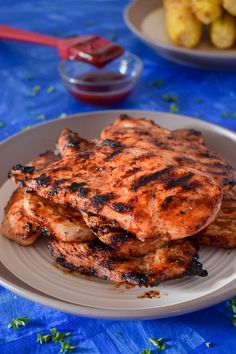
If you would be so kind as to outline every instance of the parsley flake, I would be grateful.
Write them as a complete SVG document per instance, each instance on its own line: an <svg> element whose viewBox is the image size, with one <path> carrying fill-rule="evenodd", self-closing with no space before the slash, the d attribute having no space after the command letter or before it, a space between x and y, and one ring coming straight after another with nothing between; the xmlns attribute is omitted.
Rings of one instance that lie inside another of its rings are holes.
<svg viewBox="0 0 236 354"><path fill-rule="evenodd" d="M158 350L165 350L166 348L166 344L163 338L158 338L150 337L149 340Z"/></svg>
<svg viewBox="0 0 236 354"><path fill-rule="evenodd" d="M118 331L116 333L117 336L122 336L124 334L122 332Z"/></svg>
<svg viewBox="0 0 236 354"><path fill-rule="evenodd" d="M34 97L38 94L41 89L41 86L39 85L35 85L32 89L30 93L29 92L29 96Z"/></svg>
<svg viewBox="0 0 236 354"><path fill-rule="evenodd" d="M27 125L29 126L22 127L20 131L22 131L20 132L26 131L32 128L34 126L30 125Z"/></svg>
<svg viewBox="0 0 236 354"><path fill-rule="evenodd" d="M118 35L116 33L112 33L110 36L110 40L112 41L116 41L118 39Z"/></svg>
<svg viewBox="0 0 236 354"><path fill-rule="evenodd" d="M47 91L48 95L49 94L55 91L55 87L51 85L51 86L48 87L46 91Z"/></svg>
<svg viewBox="0 0 236 354"><path fill-rule="evenodd" d="M171 103L169 107L169 112L174 113L175 113L179 112L179 108L175 103Z"/></svg>
<svg viewBox="0 0 236 354"><path fill-rule="evenodd" d="M51 335L50 334L44 335L41 333L40 332L37 336L37 342L41 342L39 343L42 344L46 343L51 339Z"/></svg>
<svg viewBox="0 0 236 354"><path fill-rule="evenodd" d="M194 101L195 103L199 104L203 102L203 99L201 98L195 98Z"/></svg>
<svg viewBox="0 0 236 354"><path fill-rule="evenodd" d="M4 121L0 121L0 128L1 128L5 127L6 123Z"/></svg>
<svg viewBox="0 0 236 354"><path fill-rule="evenodd" d="M143 350L140 354L151 354L151 350L147 348Z"/></svg>
<svg viewBox="0 0 236 354"><path fill-rule="evenodd" d="M40 114L36 116L36 120L41 121L43 121L45 119L45 115L44 114Z"/></svg>
<svg viewBox="0 0 236 354"><path fill-rule="evenodd" d="M177 95L163 94L161 97L163 101L168 102L177 102L179 98Z"/></svg>
<svg viewBox="0 0 236 354"><path fill-rule="evenodd" d="M205 345L209 348L213 347L215 345L213 343L209 341L210 342L206 342Z"/></svg>
<svg viewBox="0 0 236 354"><path fill-rule="evenodd" d="M25 326L29 321L29 317L27 316L23 316L25 317L20 317L12 319L12 321L8 323L8 328L12 328L12 326L14 330L18 330L20 328L18 327Z"/></svg>
<svg viewBox="0 0 236 354"><path fill-rule="evenodd" d="M224 112L220 115L224 118L225 118L229 117L229 113L228 112Z"/></svg>
<svg viewBox="0 0 236 354"><path fill-rule="evenodd" d="M25 80L28 81L32 81L33 79L33 78L30 74L26 74L24 77Z"/></svg>
<svg viewBox="0 0 236 354"><path fill-rule="evenodd" d="M78 346L72 346L69 341L65 342L60 341L61 347L60 352L63 353L71 352Z"/></svg>
<svg viewBox="0 0 236 354"><path fill-rule="evenodd" d="M164 83L164 81L162 80L154 80L156 81L152 81L148 83L148 86L151 87L155 87L159 88L163 87Z"/></svg>
<svg viewBox="0 0 236 354"><path fill-rule="evenodd" d="M236 305L235 298L231 298L229 301L229 305L228 307L233 313L232 318L232 322L233 326L235 326L236 328Z"/></svg>
<svg viewBox="0 0 236 354"><path fill-rule="evenodd" d="M50 329L52 340L53 342L57 342L61 341L66 337L71 335L71 332L65 332L67 333L61 332L60 332L55 328L51 328L53 329Z"/></svg>

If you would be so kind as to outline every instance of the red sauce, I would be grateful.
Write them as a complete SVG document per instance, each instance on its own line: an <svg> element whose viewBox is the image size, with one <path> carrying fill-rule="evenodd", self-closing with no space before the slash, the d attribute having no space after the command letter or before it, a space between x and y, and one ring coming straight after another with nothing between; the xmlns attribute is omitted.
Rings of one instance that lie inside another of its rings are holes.
<svg viewBox="0 0 236 354"><path fill-rule="evenodd" d="M69 91L72 95L81 101L91 104L100 105L110 105L115 103L129 96L132 90L129 83L125 80L126 76L116 72L91 72L78 77L76 78L84 83L74 83L71 85L75 86ZM97 95L97 93L101 93L101 95Z"/></svg>
<svg viewBox="0 0 236 354"><path fill-rule="evenodd" d="M159 291L149 290L151 291L147 291L142 294L136 297L141 299L150 298L148 299L155 298L160 298L160 293Z"/></svg>

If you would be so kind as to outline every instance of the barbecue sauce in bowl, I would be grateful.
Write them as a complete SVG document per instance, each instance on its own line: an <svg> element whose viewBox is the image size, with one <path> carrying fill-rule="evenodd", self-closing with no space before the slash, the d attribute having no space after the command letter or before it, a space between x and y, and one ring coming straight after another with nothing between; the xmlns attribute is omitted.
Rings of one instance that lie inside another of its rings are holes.
<svg viewBox="0 0 236 354"><path fill-rule="evenodd" d="M82 101L90 104L101 105L107 105L114 104L119 101L124 99L129 96L133 88L127 85L127 77L118 72L105 72L94 72L83 74L77 77L78 81L73 84L69 91L74 97Z"/></svg>
<svg viewBox="0 0 236 354"><path fill-rule="evenodd" d="M68 91L77 99L88 104L108 106L112 105L128 97L136 85L141 74L143 65L140 59L135 55L126 52L126 53L110 63L101 69L95 68L88 64L76 61L65 60L60 63L58 68L61 77Z"/></svg>

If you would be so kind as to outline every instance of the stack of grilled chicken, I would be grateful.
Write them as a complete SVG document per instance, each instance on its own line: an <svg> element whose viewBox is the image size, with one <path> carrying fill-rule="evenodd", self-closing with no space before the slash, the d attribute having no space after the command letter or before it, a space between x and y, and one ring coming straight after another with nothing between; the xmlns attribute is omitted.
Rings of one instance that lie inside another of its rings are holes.
<svg viewBox="0 0 236 354"><path fill-rule="evenodd" d="M206 276L207 272L197 259L200 244L229 248L236 247L236 171L226 162L206 147L201 133L184 129L171 131L160 127L150 120L133 118L124 114L117 118L114 123L104 129L98 140L88 141L68 129L64 129L58 139L55 151L42 154L27 166L18 164L10 171L9 176L18 186L5 209L5 215L2 225L2 235L23 245L30 245L39 237L49 236L49 249L60 265L80 272L115 282L132 284L142 286L153 286L164 280L186 276Z"/></svg>

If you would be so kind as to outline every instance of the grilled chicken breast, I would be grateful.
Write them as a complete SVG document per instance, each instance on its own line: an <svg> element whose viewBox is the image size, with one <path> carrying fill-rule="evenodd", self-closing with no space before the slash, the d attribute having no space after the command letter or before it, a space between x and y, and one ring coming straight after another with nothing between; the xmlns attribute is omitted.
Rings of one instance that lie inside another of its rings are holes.
<svg viewBox="0 0 236 354"><path fill-rule="evenodd" d="M31 222L29 216L24 207L23 203L25 192L25 190L19 187L12 195L6 206L5 210L5 214L1 226L1 232L3 236L20 244L21 245L26 246L30 245L35 242L37 238L41 235L41 225L36 222Z"/></svg>
<svg viewBox="0 0 236 354"><path fill-rule="evenodd" d="M24 205L24 199L27 194L24 189L18 188L12 195L5 209L5 214L1 225L1 229L2 235L9 239L13 240L22 245L27 246L32 244L41 234L41 227L40 223L36 220L32 220L29 215ZM51 163L56 161L58 159L53 152L48 151L40 155L30 163L37 170L41 170L47 166ZM24 167L26 171L30 171L33 167L28 167ZM23 165L18 165L18 168L23 168Z"/></svg>
<svg viewBox="0 0 236 354"><path fill-rule="evenodd" d="M221 208L217 216L215 221L211 224L204 230L199 233L200 234L195 236L199 243L203 245L214 246L228 249L232 248L236 248L236 185L225 191Z"/></svg>
<svg viewBox="0 0 236 354"><path fill-rule="evenodd" d="M94 275L99 278L120 283L124 282L130 284L142 286L152 286L156 285L161 281L191 275L207 276L207 272L202 269L202 265L197 260L197 246L190 240L183 240L172 241L163 247L142 258L127 258L121 255L116 251L98 240L90 243L70 243L60 242L56 240L51 240L49 247L53 256L57 258L58 263L63 266L80 272L85 274Z"/></svg>
<svg viewBox="0 0 236 354"><path fill-rule="evenodd" d="M171 131L163 128L157 125L152 121L144 119L136 119L123 114L112 124L104 129L101 134L101 140L109 139L114 140L118 143L121 142L127 146L145 148L151 151L161 151L164 159L174 164L177 164L181 166L193 168L212 175L221 182L225 184L236 184L236 170L231 167L226 161L219 157L216 153L209 151L204 142L204 139L201 133L191 129L190 130L184 129Z"/></svg>
<svg viewBox="0 0 236 354"><path fill-rule="evenodd" d="M12 169L10 175L20 185L35 191L41 196L49 199L58 204L66 204L78 210L99 215L109 220L115 220L121 228L136 234L141 241L158 237L165 240L182 238L197 233L213 221L221 205L222 193L222 188L212 177L195 170L170 164L163 159L161 154L138 148L128 148L110 140L104 140L92 150L87 150L57 162L44 170L42 174L35 171L27 172L17 166Z"/></svg>
<svg viewBox="0 0 236 354"><path fill-rule="evenodd" d="M93 240L95 237L91 230L87 226L80 212L73 209L69 207L64 206L56 205L52 203L48 200L40 197L36 194L32 193L26 193L23 204L26 211L30 220L32 220L43 227L45 232L51 236L56 237L59 241L76 242L84 242Z"/></svg>

